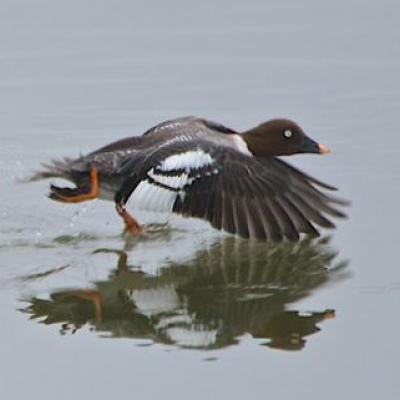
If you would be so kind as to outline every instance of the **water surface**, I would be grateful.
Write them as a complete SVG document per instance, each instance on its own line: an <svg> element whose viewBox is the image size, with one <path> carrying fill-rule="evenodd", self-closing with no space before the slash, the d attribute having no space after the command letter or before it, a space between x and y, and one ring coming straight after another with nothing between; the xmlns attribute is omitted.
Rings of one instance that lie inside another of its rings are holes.
<svg viewBox="0 0 400 400"><path fill-rule="evenodd" d="M275 397L281 399L328 398L399 399L400 393L398 378L400 279L398 260L398 205L400 196L398 115L400 110L400 30L398 22L400 7L396 1L291 1L141 2L3 0L0 9L0 319L0 384L2 396L7 399L108 398L122 395L146 399ZM240 130L279 115L297 120L312 137L334 149L330 157L302 156L291 158L292 163L339 187L342 196L352 201L349 221L339 221L337 231L325 232L321 238L276 246L238 239L214 231L205 223L142 213L136 214L142 223L156 223L149 235L136 241L125 237L111 203L97 202L73 206L63 206L46 199L47 182L24 186L16 182L48 159L90 151L120 137L139 134L162 120L192 114L208 117Z"/></svg>

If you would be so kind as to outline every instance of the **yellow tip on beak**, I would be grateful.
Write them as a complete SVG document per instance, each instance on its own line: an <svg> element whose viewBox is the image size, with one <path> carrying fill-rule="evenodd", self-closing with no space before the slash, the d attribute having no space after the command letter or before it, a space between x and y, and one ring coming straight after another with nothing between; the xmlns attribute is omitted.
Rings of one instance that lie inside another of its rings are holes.
<svg viewBox="0 0 400 400"><path fill-rule="evenodd" d="M331 150L329 148L322 144L320 144L318 145L319 149L319 153L324 155L327 154L331 153Z"/></svg>
<svg viewBox="0 0 400 400"><path fill-rule="evenodd" d="M334 319L336 317L335 312L334 310L329 310L331 311L326 312L323 318L325 320Z"/></svg>

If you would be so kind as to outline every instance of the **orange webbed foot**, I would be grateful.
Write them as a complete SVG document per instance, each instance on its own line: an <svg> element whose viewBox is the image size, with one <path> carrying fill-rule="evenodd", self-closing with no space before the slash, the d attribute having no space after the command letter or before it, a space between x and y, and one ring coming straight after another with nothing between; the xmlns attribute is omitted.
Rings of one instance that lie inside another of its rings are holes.
<svg viewBox="0 0 400 400"><path fill-rule="evenodd" d="M84 187L70 188L63 188L52 185L50 187L50 193L49 197L54 200L66 203L79 203L85 201L92 200L98 197L100 188L99 189L98 171L94 166L89 173L90 184L89 188Z"/></svg>
<svg viewBox="0 0 400 400"><path fill-rule="evenodd" d="M131 216L127 210L121 204L117 204L116 206L116 210L123 220L125 225L125 231L129 232L130 234L134 236L138 236L142 233L143 229L142 227L135 218Z"/></svg>

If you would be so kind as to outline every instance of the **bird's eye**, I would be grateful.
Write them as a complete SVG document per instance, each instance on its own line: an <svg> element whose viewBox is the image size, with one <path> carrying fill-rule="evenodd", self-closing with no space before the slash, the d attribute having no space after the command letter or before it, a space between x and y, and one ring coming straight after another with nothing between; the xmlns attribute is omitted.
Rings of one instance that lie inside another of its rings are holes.
<svg viewBox="0 0 400 400"><path fill-rule="evenodd" d="M291 130L285 130L283 134L285 138L289 139L290 138L294 135L293 134Z"/></svg>

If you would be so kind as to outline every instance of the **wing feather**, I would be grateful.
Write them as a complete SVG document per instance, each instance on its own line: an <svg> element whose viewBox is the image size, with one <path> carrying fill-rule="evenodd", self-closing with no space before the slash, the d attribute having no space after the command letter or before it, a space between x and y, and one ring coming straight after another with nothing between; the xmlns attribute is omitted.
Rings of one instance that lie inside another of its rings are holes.
<svg viewBox="0 0 400 400"><path fill-rule="evenodd" d="M175 186L170 188L178 193L172 211L179 214L200 218L209 221L213 227L247 238L270 239L278 242L283 239L298 240L301 232L318 236L319 232L313 224L332 229L335 225L328 217L346 217L338 207L347 203L322 191L336 189L310 176L281 160L273 157L261 159L245 155L231 148L218 146L205 140L194 141L167 146L146 156L127 163L124 167L128 176L116 196L116 200L126 201L142 179L148 179L150 173L154 181L158 179L165 185L172 181ZM166 179L165 174L169 174L172 178ZM159 178L157 174L163 174L163 179Z"/></svg>

